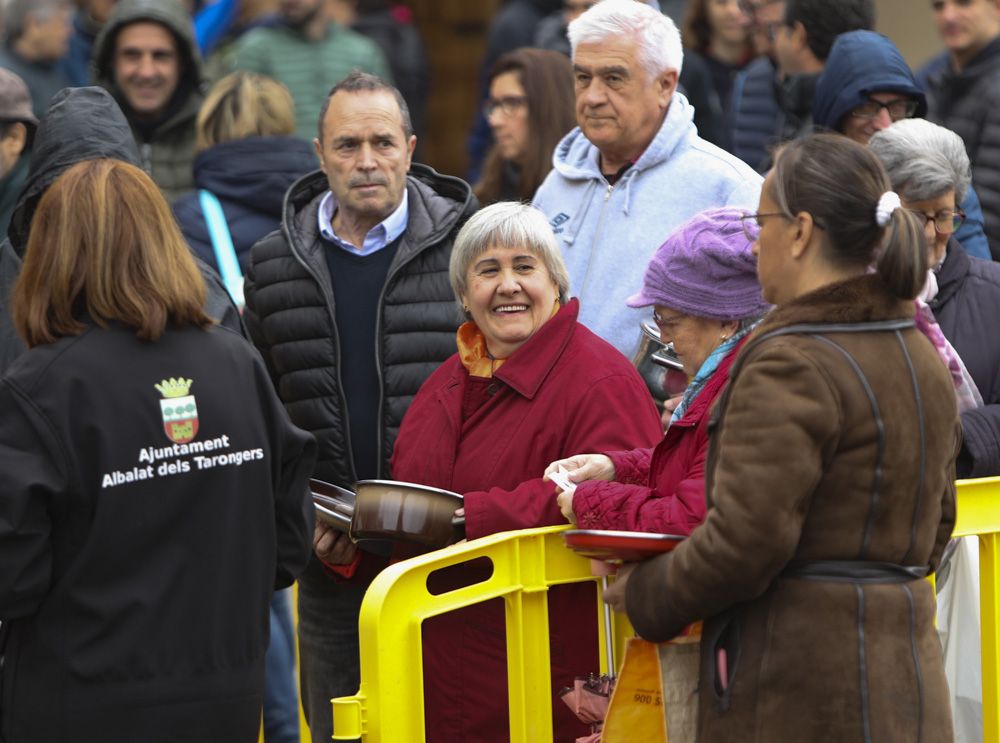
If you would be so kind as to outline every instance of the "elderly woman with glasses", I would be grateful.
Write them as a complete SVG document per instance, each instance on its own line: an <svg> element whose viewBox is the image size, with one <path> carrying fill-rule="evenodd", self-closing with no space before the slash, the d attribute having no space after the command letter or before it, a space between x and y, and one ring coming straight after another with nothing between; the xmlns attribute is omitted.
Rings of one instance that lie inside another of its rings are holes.
<svg viewBox="0 0 1000 743"><path fill-rule="evenodd" d="M559 492L558 501L564 517L581 528L656 532L685 536L705 518L704 468L708 437L708 412L726 383L728 371L751 330L767 310L756 275L756 261L750 249L757 233L756 216L723 207L698 214L671 234L654 255L647 268L642 289L626 302L633 308L651 307L662 341L671 345L691 381L673 412L667 432L655 448L596 454L584 453L550 463L546 475L565 467L576 490Z"/></svg>
<svg viewBox="0 0 1000 743"><path fill-rule="evenodd" d="M981 398L978 405L962 411L963 442L956 467L959 478L1000 475L1000 343L996 339L996 319L1000 314L1000 264L966 255L953 235L963 215L956 207L969 185L971 176L970 164L962 138L952 131L923 120L900 121L872 138L870 147L881 160L904 205L924 218L927 249L932 268L923 295L944 335L960 356L969 382ZM943 629L945 666L948 672L957 732L969 740L982 739L981 689L969 689L952 669L979 663L980 651L978 624L966 631L965 617L978 617L978 542L972 537L954 541L944 556L951 566L938 577L939 628Z"/></svg>
<svg viewBox="0 0 1000 743"><path fill-rule="evenodd" d="M614 450L653 445L662 431L657 411L640 375L624 356L577 321L579 301L568 299L568 274L545 216L532 206L500 201L472 216L457 236L450 263L451 283L468 321L457 330L457 352L422 385L403 421L390 464L394 478L463 493L466 537L470 540L504 531L564 523L542 471L549 462L577 451ZM429 619L423 625L425 717L429 741L509 741L504 615L503 602L499 599ZM588 732L556 695L578 675L597 669L597 619L594 587L586 583L552 587L549 593L554 740L569 743ZM471 563L431 586L432 591L449 590L487 577Z"/></svg>
<svg viewBox="0 0 1000 743"><path fill-rule="evenodd" d="M958 477L979 477L1000 475L1000 343L996 339L996 321L1000 314L1000 264L968 256L953 237L964 216L956 206L965 196L971 180L970 162L961 138L954 132L924 120L907 120L896 123L873 137L869 145L882 162L904 206L919 215L925 224L926 247L932 269L923 297L933 312L942 332L962 360L984 404L962 412L964 439L957 465Z"/></svg>
<svg viewBox="0 0 1000 743"><path fill-rule="evenodd" d="M549 464L547 476L565 467L576 490L558 491L557 499L564 517L584 529L640 531L686 536L705 519L705 466L708 447L710 410L727 384L729 371L753 328L769 307L762 296L751 246L757 235L756 216L725 208L700 213L671 234L649 262L641 291L628 300L629 307L652 307L663 343L671 343L691 381L673 413L665 437L653 448L580 454ZM676 743L695 739L698 674L698 644L687 637L679 644L662 646L665 701L669 738Z"/></svg>

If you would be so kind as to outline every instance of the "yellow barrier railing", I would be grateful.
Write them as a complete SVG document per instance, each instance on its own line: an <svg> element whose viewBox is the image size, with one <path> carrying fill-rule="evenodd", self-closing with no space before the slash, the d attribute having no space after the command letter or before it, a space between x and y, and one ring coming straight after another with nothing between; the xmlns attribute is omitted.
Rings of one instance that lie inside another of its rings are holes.
<svg viewBox="0 0 1000 743"><path fill-rule="evenodd" d="M497 534L391 565L374 580L365 597L360 616L361 688L355 696L333 699L334 740L364 739L365 743L424 742L424 728L421 623L427 618L497 597L504 598L506 613L511 743L547 743L552 740L549 665L548 618L546 596L548 586L596 579L591 575L589 562L566 549L560 535L567 527L560 526ZM1000 502L1000 477L958 482L958 518L954 535L980 537L981 622L984 743L1000 743ZM492 559L494 570L489 580L440 595L427 591L427 576L436 570L481 557ZM622 657L623 642L632 631L623 615L612 615L617 657ZM607 671L607 655L601 643L601 671ZM604 619L598 601L597 611L601 637Z"/></svg>
<svg viewBox="0 0 1000 743"><path fill-rule="evenodd" d="M1000 743L1000 632L1000 477L958 481L958 509L954 536L978 536L980 552L980 594L983 736L984 743Z"/></svg>
<svg viewBox="0 0 1000 743"><path fill-rule="evenodd" d="M426 618L495 598L504 598L507 630L510 739L512 743L546 743L552 740L552 723L547 588L552 585L592 580L589 561L575 555L565 548L560 533L569 527L560 526L497 534L391 565L374 580L362 603L360 622L361 688L356 696L333 699L334 739L347 740L362 737L368 743L395 741L424 742L423 686L421 624ZM437 596L427 591L427 576L438 569L486 556L493 562L493 574L485 581ZM602 642L600 663L602 672L607 669L607 658ZM603 636L603 617L598 599L594 602ZM628 633L623 626L617 628L618 641Z"/></svg>

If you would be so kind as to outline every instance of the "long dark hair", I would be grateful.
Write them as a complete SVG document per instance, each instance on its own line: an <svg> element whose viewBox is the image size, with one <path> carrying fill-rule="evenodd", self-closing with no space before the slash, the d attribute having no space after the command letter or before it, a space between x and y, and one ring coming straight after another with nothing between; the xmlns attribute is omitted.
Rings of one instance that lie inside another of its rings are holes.
<svg viewBox="0 0 1000 743"><path fill-rule="evenodd" d="M530 201L535 192L551 169L553 152L560 139L576 125L574 83L571 62L563 55L554 51L530 48L521 48L500 57L491 69L488 84L501 74L515 72L527 98L528 126L530 136L521 168L518 195L521 200ZM483 205L499 200L502 192L505 162L495 146L487 156L481 178L473 189Z"/></svg>
<svg viewBox="0 0 1000 743"><path fill-rule="evenodd" d="M908 209L896 208L885 228L876 222L876 208L883 194L892 190L889 178L878 159L869 149L841 135L826 133L811 135L791 142L778 150L773 172L772 197L780 209L790 217L806 211L827 236L828 256L835 264L857 267L860 272L875 261L878 273L892 294L903 299L914 299L925 283L928 261L923 225L919 217Z"/></svg>

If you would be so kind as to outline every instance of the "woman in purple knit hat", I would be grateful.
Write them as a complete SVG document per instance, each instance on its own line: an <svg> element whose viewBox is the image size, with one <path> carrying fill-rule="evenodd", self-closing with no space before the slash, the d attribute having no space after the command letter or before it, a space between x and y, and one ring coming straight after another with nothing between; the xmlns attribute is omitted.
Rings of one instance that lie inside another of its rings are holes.
<svg viewBox="0 0 1000 743"><path fill-rule="evenodd" d="M580 454L549 464L546 475L563 466L576 486L575 491L558 491L558 503L567 519L584 529L642 531L687 536L706 516L704 471L708 446L708 411L727 383L728 371L749 333L769 308L761 294L752 247L757 226L736 209L718 208L700 213L672 233L654 255L647 268L642 289L626 302L633 307L651 306L663 343L671 343L691 381L674 411L665 435L656 448L614 452ZM661 648L661 653L672 656L664 665L665 673L676 672L664 685L670 741L694 740L698 647L696 638L687 637L682 644Z"/></svg>
<svg viewBox="0 0 1000 743"><path fill-rule="evenodd" d="M557 497L564 516L581 528L656 532L686 536L705 518L703 470L707 448L707 413L726 382L728 370L747 336L769 307L762 296L751 248L755 233L745 234L742 213L729 207L701 212L670 235L649 262L641 291L626 302L632 307L651 307L663 343L671 343L691 381L673 413L665 436L655 448L597 454L581 454L549 464L546 474L564 467L577 487L574 492L560 491Z"/></svg>

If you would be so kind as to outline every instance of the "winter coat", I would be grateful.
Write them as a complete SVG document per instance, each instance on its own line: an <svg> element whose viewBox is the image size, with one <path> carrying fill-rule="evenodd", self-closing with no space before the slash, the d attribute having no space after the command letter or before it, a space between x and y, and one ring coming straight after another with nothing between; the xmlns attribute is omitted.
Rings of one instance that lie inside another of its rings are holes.
<svg viewBox="0 0 1000 743"><path fill-rule="evenodd" d="M770 150L777 142L778 123L781 113L777 96L776 71L774 64L768 57L759 57L747 65L734 82L732 105L732 130L730 134L733 154L761 173L769 169L771 160Z"/></svg>
<svg viewBox="0 0 1000 743"><path fill-rule="evenodd" d="M232 67L269 76L284 84L290 92L295 104L296 134L310 143L316 136L321 109L331 88L356 69L376 75L388 81L392 80L388 63L376 44L364 36L330 21L325 37L317 41L310 41L298 30L282 24L269 27L259 26L252 29L239 38L234 45L231 59Z"/></svg>
<svg viewBox="0 0 1000 743"><path fill-rule="evenodd" d="M728 382L728 372L739 351L742 343L732 350L706 382L680 419L672 422L665 435L655 448L605 453L610 457L615 469L615 482L588 481L578 484L573 497L573 508L579 528L650 532L686 536L705 519L705 462L707 457L709 410Z"/></svg>
<svg viewBox="0 0 1000 743"><path fill-rule="evenodd" d="M245 273L252 245L267 234L279 228L285 192L297 179L316 169L317 159L313 147L302 139L288 137L255 137L223 142L197 154L194 163L195 187L212 192L220 201L241 270ZM197 192L190 192L173 203L174 213L185 237L195 254L209 265L218 270L213 244Z"/></svg>
<svg viewBox="0 0 1000 743"><path fill-rule="evenodd" d="M626 591L627 612L640 636L665 641L694 619L704 618L698 740L747 742L952 741L952 726L940 645L934 626L935 596L924 575L937 566L955 520L954 461L961 435L951 377L930 342L913 325L913 303L891 297L877 274L824 286L773 311L750 338L730 372L730 382L712 415L706 486L709 509L705 522L671 553L640 564L631 575Z"/></svg>
<svg viewBox="0 0 1000 743"><path fill-rule="evenodd" d="M713 74L712 64L707 56L690 49L684 51L684 58L679 83L680 89L694 108L694 123L701 138L724 149L731 149L727 146L726 119L727 115L720 92L715 85L716 80Z"/></svg>
<svg viewBox="0 0 1000 743"><path fill-rule="evenodd" d="M854 108L867 101L871 94L883 92L900 94L915 100L918 105L915 115L919 117L926 115L927 107L924 91L894 44L886 36L867 30L857 30L840 35L835 41L817 85L813 102L814 121L817 126L840 132L844 120ZM956 237L970 255L990 259L989 244L983 229L982 211L975 191L971 187L960 206L967 216Z"/></svg>
<svg viewBox="0 0 1000 743"><path fill-rule="evenodd" d="M1000 343L996 343L996 320L1000 315L1000 264L967 256L952 240L949 244L945 260L937 276L938 294L928 303L943 333L958 353L982 395L985 406L961 413L964 440L958 463L958 477L983 477L1000 475Z"/></svg>
<svg viewBox="0 0 1000 743"><path fill-rule="evenodd" d="M936 73L928 75L928 118L954 131L963 138L972 166L973 184L980 199L985 217L986 232L994 260L1000 260L1000 36L992 41L960 72L955 72L949 64Z"/></svg>
<svg viewBox="0 0 1000 743"><path fill-rule="evenodd" d="M93 743L108 741L247 741L257 736L272 591L291 584L304 568L311 550L313 515L306 483L315 453L312 438L289 423L259 357L239 335L221 327L168 329L157 342L140 341L131 328L91 326L81 334L34 348L20 358L0 384L0 586L0 618L4 630L0 737L7 743ZM189 387L174 387L175 398L156 388L176 379L188 380ZM167 422L174 406L184 405L183 421Z"/></svg>
<svg viewBox="0 0 1000 743"><path fill-rule="evenodd" d="M642 379L625 358L577 322L578 304L574 299L549 320L495 372L493 379L471 378L456 354L425 382L404 419L392 461L392 477L464 493L467 538L472 539L503 531L565 523L556 502L554 485L540 478L550 461L582 452L649 446L661 436L660 421ZM438 616L424 623L424 652L426 728L435 742L507 741L507 686L502 605L493 602ZM552 700L556 742L570 742L587 731L557 696L560 687L571 685L574 676L597 670L596 599L593 584L573 584L549 591L552 634ZM476 571L467 566L463 574L470 579Z"/></svg>
<svg viewBox="0 0 1000 743"><path fill-rule="evenodd" d="M30 151L25 150L20 156L12 168L0 181L0 236L6 235L13 213L27 177L31 155Z"/></svg>
<svg viewBox="0 0 1000 743"><path fill-rule="evenodd" d="M193 187L192 167L196 135L195 122L204 97L206 85L191 18L180 3L157 0L119 0L94 44L93 78L96 84L106 88L113 94L128 119L140 151L142 167L160 187L168 201L172 201ZM177 89L161 120L152 125L141 123L133 112L114 78L114 55L117 37L123 27L141 21L155 22L167 28L177 41L181 70Z"/></svg>
<svg viewBox="0 0 1000 743"><path fill-rule="evenodd" d="M31 95L33 112L37 120L41 118L56 94L62 89L73 84L58 61L48 62L32 61L22 57L10 46L3 42L0 46L0 68L9 70L20 77L25 83Z"/></svg>
<svg viewBox="0 0 1000 743"><path fill-rule="evenodd" d="M26 348L14 330L9 311L9 298L18 275L27 245L31 221L38 203L50 185L69 168L78 163L89 159L112 158L139 167L140 160L136 145L128 124L120 109L107 91L96 87L64 89L56 96L36 132L27 179L12 216L7 238L0 246L0 332L0 375ZM201 261L195 259L207 288L205 312L221 324L242 333L244 329L239 313L216 273Z"/></svg>
<svg viewBox="0 0 1000 743"><path fill-rule="evenodd" d="M694 215L710 207L731 206L757 210L761 178L744 163L698 136L693 120L693 109L682 94L675 93L659 131L643 153L614 186L610 186L600 170L600 153L577 126L559 142L553 156L553 168L534 197L534 203L550 221L569 272L571 292L581 299L581 322L630 358L638 348L641 318L649 311L629 308L624 301L641 288L648 260L671 232Z"/></svg>

